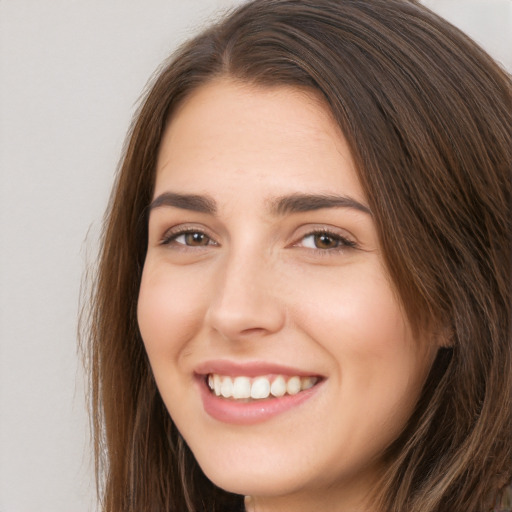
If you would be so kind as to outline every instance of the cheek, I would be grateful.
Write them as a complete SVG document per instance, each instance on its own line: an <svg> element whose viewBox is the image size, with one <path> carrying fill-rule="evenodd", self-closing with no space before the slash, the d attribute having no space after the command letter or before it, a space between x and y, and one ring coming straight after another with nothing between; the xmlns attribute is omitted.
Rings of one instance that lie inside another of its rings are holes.
<svg viewBox="0 0 512 512"><path fill-rule="evenodd" d="M363 271L355 265L346 269L334 280L313 280L308 283L308 301L296 301L296 317L301 319L303 330L307 331L309 337L314 339L330 357L333 365L333 375L340 393L340 403L344 404L343 416L353 415L353 422L359 422L362 414L366 417L365 424L370 428L376 425L394 432L401 427L411 413L431 363L433 354L413 337L410 326L386 277L379 265L365 267Z"/></svg>
<svg viewBox="0 0 512 512"><path fill-rule="evenodd" d="M173 273L160 266L153 265L150 260L144 267L139 294L137 312L139 328L149 357L153 364L157 356L164 356L166 360L170 357L178 356L180 352L186 344L196 333L200 326L200 322L204 314L205 290L201 288L199 280L192 275L182 279L179 272Z"/></svg>
<svg viewBox="0 0 512 512"><path fill-rule="evenodd" d="M301 318L303 327L309 331L309 335L318 340L331 352L338 354L341 359L345 357L367 359L387 357L393 350L403 348L403 341L410 341L410 330L393 291L379 264L372 265L354 265L344 269L335 276L326 273L324 277L316 275L307 280L300 295L296 293L295 310L295 318Z"/></svg>

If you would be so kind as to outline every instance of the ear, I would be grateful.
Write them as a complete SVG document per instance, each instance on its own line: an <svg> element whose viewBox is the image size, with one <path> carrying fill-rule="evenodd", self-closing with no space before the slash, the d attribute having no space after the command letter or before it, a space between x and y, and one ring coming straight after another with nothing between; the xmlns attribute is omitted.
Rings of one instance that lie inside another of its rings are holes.
<svg viewBox="0 0 512 512"><path fill-rule="evenodd" d="M454 348L454 339L455 338L453 329L447 322L445 324L432 331L432 342L436 344L440 348Z"/></svg>

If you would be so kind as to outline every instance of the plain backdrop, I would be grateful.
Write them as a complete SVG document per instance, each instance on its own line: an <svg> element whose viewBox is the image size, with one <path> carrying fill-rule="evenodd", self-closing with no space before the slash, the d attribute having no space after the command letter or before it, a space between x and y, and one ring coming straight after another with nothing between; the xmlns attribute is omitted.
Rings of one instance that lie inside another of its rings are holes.
<svg viewBox="0 0 512 512"><path fill-rule="evenodd" d="M76 334L79 288L86 261L94 258L96 241L126 131L144 85L162 60L182 41L206 24L208 19L237 2L225 0L0 0L0 431L0 512L87 512L96 510L90 445L84 395L84 383L77 351ZM468 32L504 65L512 70L512 0L424 0L429 5Z"/></svg>

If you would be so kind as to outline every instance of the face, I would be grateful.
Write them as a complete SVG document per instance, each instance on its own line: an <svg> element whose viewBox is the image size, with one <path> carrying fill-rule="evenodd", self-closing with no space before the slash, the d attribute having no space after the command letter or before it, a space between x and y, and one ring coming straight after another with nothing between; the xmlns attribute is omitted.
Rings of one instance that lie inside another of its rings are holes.
<svg viewBox="0 0 512 512"><path fill-rule="evenodd" d="M235 493L252 495L262 510L317 510L321 502L326 510L344 510L339 503L349 504L351 510L364 509L364 497L382 471L381 453L399 434L412 411L438 347L426 340L415 339L384 267L375 225L344 137L320 99L312 93L286 87L260 88L220 79L195 91L174 115L163 137L158 159L155 190L149 218L149 239L138 304L139 326L160 393L171 416L207 476L220 487Z"/></svg>

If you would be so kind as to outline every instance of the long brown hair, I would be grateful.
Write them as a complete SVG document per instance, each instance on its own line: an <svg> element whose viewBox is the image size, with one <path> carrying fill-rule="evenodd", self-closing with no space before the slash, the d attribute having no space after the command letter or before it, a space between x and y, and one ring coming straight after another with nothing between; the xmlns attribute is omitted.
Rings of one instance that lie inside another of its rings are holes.
<svg viewBox="0 0 512 512"><path fill-rule="evenodd" d="M512 89L510 77L488 55L458 30L413 0L257 0L244 4L221 21L183 46L162 68L141 105L131 129L105 221L100 258L85 337L91 378L91 409L100 492L105 512L176 512L241 510L241 498L216 488L204 476L168 414L157 391L137 325L136 306L147 241L147 207L152 197L156 158L164 128L177 105L196 88L217 77L226 76L264 87L287 85L313 88L323 95L349 143L367 199L375 217L386 266L411 323L417 330L430 329L444 340L415 411L401 435L387 450L388 469L378 493L378 509L387 512L482 512L490 509L498 493L512 478L512 347L511 343Z"/></svg>

